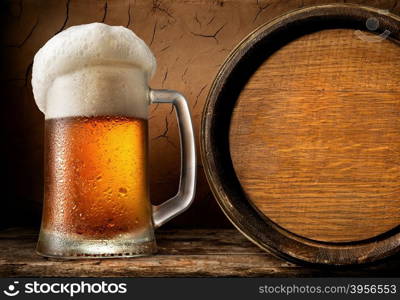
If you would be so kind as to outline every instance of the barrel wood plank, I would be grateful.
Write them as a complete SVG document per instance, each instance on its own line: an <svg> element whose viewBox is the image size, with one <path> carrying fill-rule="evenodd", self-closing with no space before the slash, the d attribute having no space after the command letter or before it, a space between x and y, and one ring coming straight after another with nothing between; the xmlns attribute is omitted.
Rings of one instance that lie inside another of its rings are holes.
<svg viewBox="0 0 400 300"><path fill-rule="evenodd" d="M306 8L291 12L263 25L241 42L226 60L215 80L207 99L202 124L202 156L208 180L216 198L228 218L254 243L287 259L300 260L320 264L346 265L373 261L390 255L400 249L399 217L400 213L399 174L398 168L400 131L399 115L400 17L374 8L351 4L331 4ZM374 19L379 24L374 34L365 30L366 22ZM381 33L391 32L389 39L383 39Z"/></svg>

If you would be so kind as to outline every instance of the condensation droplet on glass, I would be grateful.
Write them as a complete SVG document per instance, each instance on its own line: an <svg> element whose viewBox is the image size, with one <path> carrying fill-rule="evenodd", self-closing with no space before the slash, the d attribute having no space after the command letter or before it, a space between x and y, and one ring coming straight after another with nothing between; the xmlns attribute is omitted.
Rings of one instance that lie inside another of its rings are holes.
<svg viewBox="0 0 400 300"><path fill-rule="evenodd" d="M126 188L122 187L120 189L119 187L119 192L121 196L126 196L127 190Z"/></svg>
<svg viewBox="0 0 400 300"><path fill-rule="evenodd" d="M112 194L112 190L109 186L108 188L107 188L102 192L106 195L111 196Z"/></svg>

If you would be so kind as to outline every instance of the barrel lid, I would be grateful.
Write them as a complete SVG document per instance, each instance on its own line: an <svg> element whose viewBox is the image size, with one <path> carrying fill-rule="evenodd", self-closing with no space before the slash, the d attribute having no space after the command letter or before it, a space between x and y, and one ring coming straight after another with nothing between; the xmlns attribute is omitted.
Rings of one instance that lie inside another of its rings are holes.
<svg viewBox="0 0 400 300"><path fill-rule="evenodd" d="M398 80L400 63L398 42L400 38L400 18L388 12L364 6L347 4L333 4L303 8L289 13L263 25L247 36L228 57L218 73L210 90L202 117L201 140L201 154L207 178L216 199L229 220L249 239L262 248L289 260L311 263L341 265L371 262L388 256L400 250L400 166L399 162L400 154L400 104Z"/></svg>

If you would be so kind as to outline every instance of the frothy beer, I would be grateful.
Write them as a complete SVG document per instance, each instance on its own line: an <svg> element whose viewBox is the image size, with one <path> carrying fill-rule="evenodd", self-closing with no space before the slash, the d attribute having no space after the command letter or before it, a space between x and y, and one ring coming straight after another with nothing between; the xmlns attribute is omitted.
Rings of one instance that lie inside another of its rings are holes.
<svg viewBox="0 0 400 300"><path fill-rule="evenodd" d="M94 239L103 239L116 238L126 235L136 236L151 225L151 210L148 191L147 150L148 81L154 73L156 65L154 56L144 42L131 31L125 28L95 23L68 28L51 39L36 54L33 66L32 83L36 104L45 115L45 193L42 226L41 230L48 234L62 235L68 238L84 237Z"/></svg>

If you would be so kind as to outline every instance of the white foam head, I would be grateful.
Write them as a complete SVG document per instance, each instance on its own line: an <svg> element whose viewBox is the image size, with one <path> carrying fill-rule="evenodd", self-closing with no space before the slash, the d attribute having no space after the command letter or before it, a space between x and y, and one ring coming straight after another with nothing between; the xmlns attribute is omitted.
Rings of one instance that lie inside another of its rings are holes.
<svg viewBox="0 0 400 300"><path fill-rule="evenodd" d="M80 116L119 115L147 118L148 95L148 80L153 76L156 66L155 58L147 45L130 30L120 26L111 26L100 23L85 24L71 27L52 38L35 54L32 73L32 85L36 104L45 115L46 119L63 117Z"/></svg>

